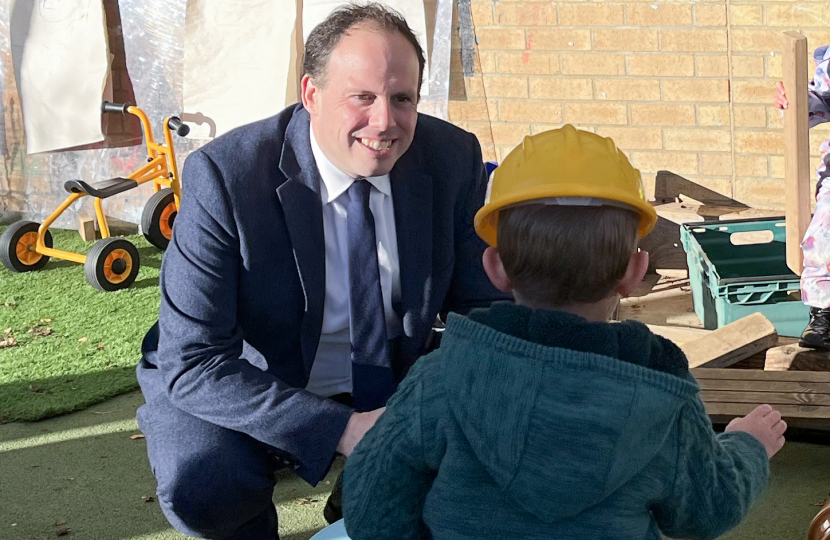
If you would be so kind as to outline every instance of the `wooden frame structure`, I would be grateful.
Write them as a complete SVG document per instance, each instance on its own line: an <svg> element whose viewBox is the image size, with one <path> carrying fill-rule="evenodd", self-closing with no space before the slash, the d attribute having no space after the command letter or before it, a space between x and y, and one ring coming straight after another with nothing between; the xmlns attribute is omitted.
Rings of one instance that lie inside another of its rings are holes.
<svg viewBox="0 0 830 540"><path fill-rule="evenodd" d="M785 177L786 207L786 257L788 266L796 275L801 275L803 267L803 254L801 248L801 243L811 220L810 155L807 94L808 72L807 38L799 32L790 31L784 33L783 76L785 89L789 105L784 117Z"/></svg>

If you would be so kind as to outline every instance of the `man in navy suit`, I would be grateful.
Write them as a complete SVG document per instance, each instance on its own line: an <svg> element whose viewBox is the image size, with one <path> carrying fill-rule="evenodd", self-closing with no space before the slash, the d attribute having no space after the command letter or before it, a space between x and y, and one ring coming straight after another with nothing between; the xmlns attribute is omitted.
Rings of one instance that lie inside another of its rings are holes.
<svg viewBox="0 0 830 540"><path fill-rule="evenodd" d="M197 537L253 540L278 538L276 510L272 502L275 471L288 466L312 485L324 478L337 453L347 456L384 410L383 404L420 354L427 350L432 325L438 312L466 310L505 298L488 281L480 264L484 245L473 230L473 215L483 202L485 183L480 147L474 135L416 111L424 63L423 53L406 22L380 5L341 7L311 33L306 44L301 102L270 118L236 129L196 151L185 161L182 204L162 267L160 319L145 339L137 375L147 402L138 412L164 513L177 530Z"/></svg>

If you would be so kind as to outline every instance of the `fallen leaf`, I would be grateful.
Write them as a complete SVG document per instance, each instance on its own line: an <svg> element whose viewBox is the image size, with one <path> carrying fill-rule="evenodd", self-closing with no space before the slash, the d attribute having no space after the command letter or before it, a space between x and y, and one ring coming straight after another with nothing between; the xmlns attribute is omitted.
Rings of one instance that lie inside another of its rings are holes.
<svg viewBox="0 0 830 540"><path fill-rule="evenodd" d="M155 501L155 498L151 496L142 496L141 499L146 503L151 503Z"/></svg>
<svg viewBox="0 0 830 540"><path fill-rule="evenodd" d="M0 341L0 348L8 348L17 345L17 340L12 334L5 339Z"/></svg>
<svg viewBox="0 0 830 540"><path fill-rule="evenodd" d="M56 532L56 536L65 536L71 533L69 528L64 528L57 531Z"/></svg>
<svg viewBox="0 0 830 540"><path fill-rule="evenodd" d="M42 322L47 323L52 322L52 319L50 318L44 318L39 320Z"/></svg>
<svg viewBox="0 0 830 540"><path fill-rule="evenodd" d="M84 343L88 341L88 337L83 337L78 340L80 343Z"/></svg>
<svg viewBox="0 0 830 540"><path fill-rule="evenodd" d="M50 327L43 327L37 326L29 329L28 333L34 336L50 336L53 332Z"/></svg>
<svg viewBox="0 0 830 540"><path fill-rule="evenodd" d="M142 434L135 434L130 437L133 440L143 439L146 437Z"/></svg>
<svg viewBox="0 0 830 540"><path fill-rule="evenodd" d="M97 346L97 350L103 350L105 347L105 343L101 343Z"/></svg>
<svg viewBox="0 0 830 540"><path fill-rule="evenodd" d="M54 524L56 526L61 526L66 525L66 521L64 520L60 521L59 521Z"/></svg>
<svg viewBox="0 0 830 540"><path fill-rule="evenodd" d="M8 334L12 333L12 327L9 327L4 330L4 333Z"/></svg>

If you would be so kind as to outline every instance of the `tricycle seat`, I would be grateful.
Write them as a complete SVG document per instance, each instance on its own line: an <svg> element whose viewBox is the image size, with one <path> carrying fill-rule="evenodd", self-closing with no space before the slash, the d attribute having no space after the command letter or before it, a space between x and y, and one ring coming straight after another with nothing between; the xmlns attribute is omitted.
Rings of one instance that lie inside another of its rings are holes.
<svg viewBox="0 0 830 540"><path fill-rule="evenodd" d="M63 185L67 192L72 193L83 193L100 199L104 199L122 192L130 190L138 185L136 181L131 179L119 177L92 183L88 183L81 180L70 180Z"/></svg>

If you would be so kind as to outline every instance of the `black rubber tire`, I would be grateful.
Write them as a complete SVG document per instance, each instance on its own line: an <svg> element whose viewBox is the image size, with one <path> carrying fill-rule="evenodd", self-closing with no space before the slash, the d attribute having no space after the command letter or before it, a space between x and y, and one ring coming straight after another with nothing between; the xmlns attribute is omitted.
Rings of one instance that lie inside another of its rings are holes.
<svg viewBox="0 0 830 540"><path fill-rule="evenodd" d="M51 258L47 256L43 256L36 262L32 264L27 264L20 260L17 254L16 247L20 240L25 234L38 231L40 224L35 222L27 221L19 221L9 226L0 237L0 261L10 271L19 273L38 270L44 267ZM51 233L47 231L44 238L44 243L48 248L53 248L53 241Z"/></svg>
<svg viewBox="0 0 830 540"><path fill-rule="evenodd" d="M84 268L87 281L98 290L106 292L127 288L132 285L138 275L140 264L140 259L138 250L132 243L122 238L109 237L96 242L88 253ZM128 270L123 271L128 273L121 281L114 282L108 279L105 267L108 256L118 249L126 251L129 256L131 265Z"/></svg>
<svg viewBox="0 0 830 540"><path fill-rule="evenodd" d="M164 229L172 230L173 223L177 214L176 210L166 218L167 222L165 225L161 223L165 209L170 205L175 204L174 193L171 188L163 188L149 199L142 212L141 227L144 236L150 243L161 250L165 250L169 244L170 238L164 233Z"/></svg>

